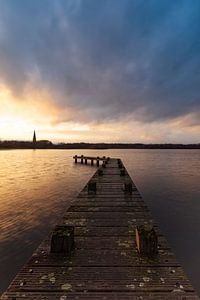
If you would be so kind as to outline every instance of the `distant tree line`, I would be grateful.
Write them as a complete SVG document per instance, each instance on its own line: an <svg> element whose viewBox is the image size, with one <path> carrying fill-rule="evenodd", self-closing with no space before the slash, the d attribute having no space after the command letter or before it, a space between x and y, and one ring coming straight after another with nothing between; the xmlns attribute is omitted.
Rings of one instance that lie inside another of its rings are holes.
<svg viewBox="0 0 200 300"><path fill-rule="evenodd" d="M47 149L52 147L53 145L53 143L47 140L44 140L38 141L35 143L27 141L20 141L10 140L6 140L4 141L0 141L0 149L31 149L35 148L42 149Z"/></svg>
<svg viewBox="0 0 200 300"><path fill-rule="evenodd" d="M133 143L135 144L127 143L62 143L54 144L50 141L46 140L41 140L36 142L36 143L25 141L18 141L12 140L8 141L4 140L6 141L0 141L0 149L200 149L200 143L198 144L151 144Z"/></svg>

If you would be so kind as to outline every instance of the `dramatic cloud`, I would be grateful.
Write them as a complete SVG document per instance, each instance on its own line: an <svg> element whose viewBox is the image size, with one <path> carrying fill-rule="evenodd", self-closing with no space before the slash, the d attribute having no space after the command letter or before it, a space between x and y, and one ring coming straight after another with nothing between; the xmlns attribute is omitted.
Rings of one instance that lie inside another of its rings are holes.
<svg viewBox="0 0 200 300"><path fill-rule="evenodd" d="M106 120L120 120L130 118L142 123L171 121L189 116L195 119L195 126L200 125L198 115L200 111L200 101L199 97L200 85L200 0L194 0L147 0L15 0L0 0L0 79L3 84L9 87L17 98L22 98L25 102L24 91L29 87L45 90L51 95L51 101L62 111L61 122L68 121L97 122L103 125ZM65 110L71 110L71 114L65 114Z"/></svg>

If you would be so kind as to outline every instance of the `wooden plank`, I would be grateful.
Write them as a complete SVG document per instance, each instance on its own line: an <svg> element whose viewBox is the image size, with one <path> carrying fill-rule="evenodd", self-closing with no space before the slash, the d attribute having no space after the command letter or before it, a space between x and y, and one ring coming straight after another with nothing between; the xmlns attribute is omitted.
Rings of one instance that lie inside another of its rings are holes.
<svg viewBox="0 0 200 300"><path fill-rule="evenodd" d="M175 289L178 282L184 292L190 292L194 291L191 285L184 275L182 268L178 267L169 268L163 267L152 268L146 267L108 267L110 266L102 267L59 267L55 266L52 274L52 267L47 266L38 268L34 267L32 268L33 272L31 274L28 268L24 268L21 272L15 279L13 282L13 288L18 289L21 291L28 291L35 290L46 291L50 286L52 291L59 291L63 285L67 283L71 285L69 290L79 292L86 290L91 291L106 291L111 292L124 291L124 292L133 290L137 292L143 290L150 292L155 291L171 292ZM22 286L21 281L22 276L27 279ZM172 269L175 273L171 273Z"/></svg>
<svg viewBox="0 0 200 300"><path fill-rule="evenodd" d="M21 300L28 299L32 300L38 299L45 300L43 299L56 300L77 300L75 299L82 300L117 300L115 299L122 300L160 300L164 299L171 300L198 300L199 298L192 292L182 293L174 292L168 293L170 292L165 292L159 291L155 292L145 293L141 290L140 292L110 292L112 293L106 292L94 292L96 291L91 292L85 289L83 292L72 292L74 291L67 292L63 291L51 292L49 290L41 292L36 291L30 292L18 292L16 298L16 292L8 292L6 295L2 296L2 300L12 299L13 300Z"/></svg>

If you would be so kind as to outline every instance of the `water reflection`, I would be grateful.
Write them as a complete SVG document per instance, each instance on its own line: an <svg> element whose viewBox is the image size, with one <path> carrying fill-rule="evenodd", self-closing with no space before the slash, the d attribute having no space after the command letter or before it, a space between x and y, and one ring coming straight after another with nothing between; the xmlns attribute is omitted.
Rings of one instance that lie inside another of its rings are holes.
<svg viewBox="0 0 200 300"><path fill-rule="evenodd" d="M14 151L0 151L0 158L0 217L0 277L1 291L5 288L16 273L29 257L34 249L60 217L64 208L68 206L71 198L75 196L94 172L95 167L88 166L73 163L72 158L73 154L104 155L122 158L130 174L135 182L157 221L167 237L178 258L184 266L186 270L199 292L200 288L199 279L200 275L199 264L200 240L200 202L199 174L200 166L200 151L196 150L107 150L100 151L90 150L79 151L66 150L18 150Z"/></svg>

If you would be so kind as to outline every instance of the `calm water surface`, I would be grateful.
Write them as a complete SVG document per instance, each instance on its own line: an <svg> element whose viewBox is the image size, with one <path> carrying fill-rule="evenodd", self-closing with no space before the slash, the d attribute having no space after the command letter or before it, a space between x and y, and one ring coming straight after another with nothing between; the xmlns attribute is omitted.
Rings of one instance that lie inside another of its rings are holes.
<svg viewBox="0 0 200 300"><path fill-rule="evenodd" d="M181 263L200 295L200 162L200 150L103 150L99 151L93 150L35 150L15 150L13 151L0 151L0 273L0 292L2 292L30 256L33 251L60 217L64 209L68 207L70 202L87 182L97 168L89 166L74 164L72 158L73 154L78 154L120 157L124 162L130 174L160 227L167 238L178 259Z"/></svg>

